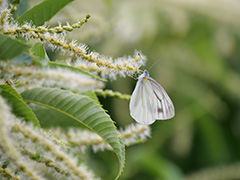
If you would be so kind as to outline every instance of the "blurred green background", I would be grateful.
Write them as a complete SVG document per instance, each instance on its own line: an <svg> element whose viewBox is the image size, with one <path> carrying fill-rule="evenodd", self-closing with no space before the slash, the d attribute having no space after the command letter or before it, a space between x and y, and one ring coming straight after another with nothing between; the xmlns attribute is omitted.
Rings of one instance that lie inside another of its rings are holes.
<svg viewBox="0 0 240 180"><path fill-rule="evenodd" d="M213 180L224 179L228 180L235 179L240 179L240 102L240 1L236 0L140 0L123 0L119 1L113 0L91 0L87 1L76 0L66 7L49 22L52 27L60 22L64 25L66 21L73 23L82 18L89 12L92 16L90 21L81 28L66 35L71 39L75 39L88 45L90 49L105 55L116 57L127 55L133 55L134 50L140 50L148 59L147 63L143 70L149 68L154 62L159 61L150 71L150 75L160 83L168 93L175 105L176 115L173 119L165 121L156 121L151 127L153 136L145 143L126 148L126 167L120 179L124 180L128 179L149 180L209 179ZM99 98L118 127L123 127L135 122L129 115L128 102L112 98ZM96 172L103 179L112 179L116 173L118 165L114 155L109 152L100 152L96 154L89 153L89 157L94 156L90 161ZM118 77L115 81L108 82L106 88L123 93L131 94L137 81L129 77L123 78ZM64 58L58 55L57 59Z"/></svg>

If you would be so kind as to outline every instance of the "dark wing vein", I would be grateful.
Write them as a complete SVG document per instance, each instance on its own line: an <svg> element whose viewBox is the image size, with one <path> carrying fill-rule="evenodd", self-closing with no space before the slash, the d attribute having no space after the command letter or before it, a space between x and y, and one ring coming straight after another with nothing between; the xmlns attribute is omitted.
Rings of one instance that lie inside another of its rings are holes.
<svg viewBox="0 0 240 180"><path fill-rule="evenodd" d="M170 98L166 92L158 82L150 77L148 77L148 79L150 82L152 86L153 91L157 100L158 100L157 111L158 114L157 119L161 119L163 120L172 118L175 114L174 106Z"/></svg>

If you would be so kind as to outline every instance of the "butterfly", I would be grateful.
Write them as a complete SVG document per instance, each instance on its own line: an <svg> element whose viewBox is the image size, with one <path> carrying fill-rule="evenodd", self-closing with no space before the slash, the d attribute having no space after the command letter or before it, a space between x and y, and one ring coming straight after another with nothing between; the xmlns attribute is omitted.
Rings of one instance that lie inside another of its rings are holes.
<svg viewBox="0 0 240 180"><path fill-rule="evenodd" d="M131 97L130 102L129 109L130 107L130 115L139 123L148 125L153 123L157 120L164 120L169 119L174 117L175 113L174 105L173 104L170 98L166 92L160 84L155 80L149 76L149 72L145 69L143 73L138 77L138 81L134 90Z"/></svg>

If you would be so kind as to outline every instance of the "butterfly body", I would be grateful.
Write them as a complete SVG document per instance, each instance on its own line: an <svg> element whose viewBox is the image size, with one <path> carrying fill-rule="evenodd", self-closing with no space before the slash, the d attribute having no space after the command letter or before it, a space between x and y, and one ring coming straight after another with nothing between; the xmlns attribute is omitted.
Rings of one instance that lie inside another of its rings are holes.
<svg viewBox="0 0 240 180"><path fill-rule="evenodd" d="M166 92L158 82L149 76L149 74L147 70L146 70L138 77L138 81L132 95L130 102L130 114L138 123L145 124L151 124L157 120L165 120L174 117L175 113L174 107L172 102Z"/></svg>

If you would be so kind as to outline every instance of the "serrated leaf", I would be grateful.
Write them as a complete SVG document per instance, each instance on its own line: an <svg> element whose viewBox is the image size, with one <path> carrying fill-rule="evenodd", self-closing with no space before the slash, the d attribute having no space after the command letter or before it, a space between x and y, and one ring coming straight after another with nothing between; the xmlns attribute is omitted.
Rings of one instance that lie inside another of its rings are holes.
<svg viewBox="0 0 240 180"><path fill-rule="evenodd" d="M73 94L72 92L55 88L36 88L31 90L26 91L21 94L25 101L39 105L59 112L82 124L82 125L86 127L90 130L96 133L100 136L112 147L118 158L120 166L119 171L117 178L119 177L123 169L124 165L125 156L124 149L124 145L120 141L115 128L113 122L110 118L101 107L88 97L83 95Z"/></svg>
<svg viewBox="0 0 240 180"><path fill-rule="evenodd" d="M32 122L35 126L39 126L40 127L38 120L35 115L32 111L25 103L22 98L17 92L17 91L10 86L6 85L0 85L0 95L6 99L8 103L11 107L12 108L12 112L17 116L20 117L29 122Z"/></svg>
<svg viewBox="0 0 240 180"><path fill-rule="evenodd" d="M59 11L65 6L69 3L73 1L74 0L46 0L41 3L35 6L31 9L27 11L21 16L16 20L20 23L20 24L24 22L32 22L34 25L39 26L43 25L44 23L48 21Z"/></svg>
<svg viewBox="0 0 240 180"><path fill-rule="evenodd" d="M56 127L60 127L65 128L74 127L78 126L81 128L87 128L83 126L82 126L80 127L79 124L78 122L72 119L68 116L61 113L57 111L47 108L37 105L31 105L31 107L33 111L36 115L40 123L41 127L45 128ZM79 94L82 95L84 95L89 97L91 99L101 107L101 105L97 97L93 91L92 90L88 90L90 91L86 91ZM47 113L47 117L46 115Z"/></svg>
<svg viewBox="0 0 240 180"><path fill-rule="evenodd" d="M98 98L95 93L94 91L90 90L80 93L81 95L85 95L92 99L93 100L95 100L93 101L101 106L100 102L99 102Z"/></svg>
<svg viewBox="0 0 240 180"><path fill-rule="evenodd" d="M17 98L23 101L23 100L20 94L18 94L16 90L10 86L8 85L0 85L0 89L6 91L11 94L15 96Z"/></svg>
<svg viewBox="0 0 240 180"><path fill-rule="evenodd" d="M85 127L77 121L74 120L70 117L62 113L55 110L51 109L38 105L34 104L35 105L30 104L30 106L37 117L41 126L41 127L45 128L58 127L66 128L73 127L78 127L83 129L87 127ZM47 117L46 115L47 113Z"/></svg>
<svg viewBox="0 0 240 180"><path fill-rule="evenodd" d="M96 76L88 72L78 68L74 67L64 64L57 62L49 62L49 66L51 67L55 67L55 68L59 67L67 69L72 71L79 72L94 78L96 79L100 79L99 80L107 82L107 80L105 79L103 79L98 76Z"/></svg>
<svg viewBox="0 0 240 180"><path fill-rule="evenodd" d="M8 60L13 58L17 56L22 54L23 52L29 48L31 47L15 39L13 39L5 35L1 34L0 35L0 60Z"/></svg>

